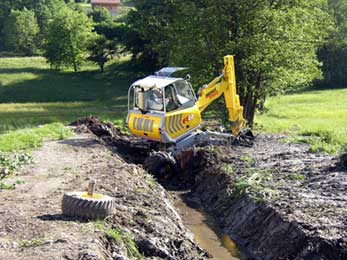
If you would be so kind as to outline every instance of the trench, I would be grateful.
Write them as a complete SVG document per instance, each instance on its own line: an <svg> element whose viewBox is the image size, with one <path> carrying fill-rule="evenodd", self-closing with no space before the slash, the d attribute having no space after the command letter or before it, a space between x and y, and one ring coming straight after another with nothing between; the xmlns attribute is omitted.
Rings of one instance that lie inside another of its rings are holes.
<svg viewBox="0 0 347 260"><path fill-rule="evenodd" d="M187 192L177 192L174 194L175 200L175 207L178 211L182 219L183 223L193 234L195 240L199 246L209 254L212 260L243 260L247 259L243 253L238 248L235 242L227 235L222 232L213 218L204 212L202 208L193 201Z"/></svg>
<svg viewBox="0 0 347 260"><path fill-rule="evenodd" d="M194 184L193 178L194 174L191 168L193 158L188 156L183 170L184 174L177 172L170 171L170 179L156 179L174 199L174 206L181 218L185 227L193 234L195 242L206 252L209 259L216 260L244 260L248 259L245 253L241 251L229 235L223 233L215 219L206 211L204 207L193 194L191 190ZM86 125L93 133L104 141L110 147L113 152L118 152L127 163L143 164L150 151L153 147L145 147L137 144L138 140L133 140L125 135L122 136L121 132L112 125L100 122L96 119L87 119L82 122L78 121L72 124L79 125ZM121 138L114 138L115 135L121 136Z"/></svg>

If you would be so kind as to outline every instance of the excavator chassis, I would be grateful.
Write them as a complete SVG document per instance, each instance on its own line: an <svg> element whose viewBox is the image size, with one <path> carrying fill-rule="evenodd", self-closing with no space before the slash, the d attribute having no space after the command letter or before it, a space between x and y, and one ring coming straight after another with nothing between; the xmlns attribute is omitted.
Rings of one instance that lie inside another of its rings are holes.
<svg viewBox="0 0 347 260"><path fill-rule="evenodd" d="M179 142L163 149L158 151L152 151L149 156L145 159L144 164L144 168L154 175L159 178L167 178L177 167L176 157L185 151L193 149L196 147L213 146L225 145L229 146L236 145L245 146L249 147L253 145L254 136L252 132L248 130L242 132L236 137L231 134L211 131L203 131L199 130L194 132Z"/></svg>

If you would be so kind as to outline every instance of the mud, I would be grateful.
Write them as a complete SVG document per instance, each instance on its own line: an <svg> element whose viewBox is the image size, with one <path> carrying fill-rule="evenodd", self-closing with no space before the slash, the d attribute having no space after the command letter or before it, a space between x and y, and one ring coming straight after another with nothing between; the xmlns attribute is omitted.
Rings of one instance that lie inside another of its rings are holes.
<svg viewBox="0 0 347 260"><path fill-rule="evenodd" d="M284 142L282 136L273 136L259 135L252 147L206 147L185 152L177 157L180 172L171 178L162 180L162 185L168 190L191 189L190 197L195 199L207 212L213 216L223 232L231 237L250 256L256 259L347 259L347 173L340 159L325 155L308 153L308 146L300 144L288 144ZM140 163L154 146L150 143L146 145L146 152L137 150L142 145L140 140L119 134L105 136L90 128L95 133L110 147L132 162Z"/></svg>

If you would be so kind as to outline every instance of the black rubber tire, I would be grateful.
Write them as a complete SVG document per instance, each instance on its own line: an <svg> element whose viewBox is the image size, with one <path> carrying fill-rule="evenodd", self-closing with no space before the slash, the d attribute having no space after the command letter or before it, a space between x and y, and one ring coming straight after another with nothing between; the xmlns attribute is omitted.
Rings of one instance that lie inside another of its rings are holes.
<svg viewBox="0 0 347 260"><path fill-rule="evenodd" d="M114 207L114 203L112 198L108 196L103 195L99 198L87 198L83 196L87 193L83 192L68 192L64 194L62 202L62 209L63 215L71 217L77 217L85 219L104 219L112 213Z"/></svg>
<svg viewBox="0 0 347 260"><path fill-rule="evenodd" d="M172 156L165 152L155 152L153 153L145 159L143 165L146 170L153 175L158 178L167 178L171 176L172 175L175 163L175 159Z"/></svg>

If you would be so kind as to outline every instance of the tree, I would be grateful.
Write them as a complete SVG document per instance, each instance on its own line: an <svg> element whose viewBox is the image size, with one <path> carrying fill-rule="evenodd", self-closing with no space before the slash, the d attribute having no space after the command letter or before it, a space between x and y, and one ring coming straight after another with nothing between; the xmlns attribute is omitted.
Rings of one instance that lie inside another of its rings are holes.
<svg viewBox="0 0 347 260"><path fill-rule="evenodd" d="M113 21L112 17L110 13L106 8L102 7L96 7L98 8L94 8L88 15L93 21L95 23L110 23Z"/></svg>
<svg viewBox="0 0 347 260"><path fill-rule="evenodd" d="M11 12L11 10L21 10L24 8L34 11L37 19L38 24L40 28L39 43L43 38L44 29L47 24L48 20L55 14L57 10L61 9L65 3L63 0L0 0L0 49L4 48L4 44L1 40L3 37L2 33L4 24Z"/></svg>
<svg viewBox="0 0 347 260"><path fill-rule="evenodd" d="M329 3L330 12L333 18L334 22L334 27L330 34L329 39L319 51L318 53L320 61L322 61L323 65L322 70L323 68L324 79L321 83L325 85L336 86L344 86L347 84L347 80L346 76L347 72L347 15L346 17L347 9L347 2L343 0L330 0Z"/></svg>
<svg viewBox="0 0 347 260"><path fill-rule="evenodd" d="M72 66L75 72L77 72L86 58L86 54L88 45L93 36L92 32L93 28L92 23L84 13L74 11L68 8L65 8L59 12L53 20L49 23L45 48L45 55L52 68L59 69L63 66L67 67Z"/></svg>
<svg viewBox="0 0 347 260"><path fill-rule="evenodd" d="M104 66L106 62L110 60L113 56L117 54L118 53L114 50L116 49L115 43L105 38L107 37L98 35L96 38L89 47L90 55L88 59L98 64L102 73L104 70Z"/></svg>
<svg viewBox="0 0 347 260"><path fill-rule="evenodd" d="M35 49L37 36L39 32L39 28L34 12L25 8L21 11L17 10L12 10L10 14L5 21L3 31L5 49L25 54L26 55L32 55Z"/></svg>
<svg viewBox="0 0 347 260"><path fill-rule="evenodd" d="M163 1L150 1L138 0L136 9L130 12L127 24L130 36L125 43L129 51L133 52L133 57L138 61L150 61L147 65L153 68L167 64L191 67L193 79L199 85L214 77L220 70L222 66L222 57L227 54L234 54L236 58L238 88L244 109L244 116L252 126L256 108L262 108L267 96L281 93L291 88L309 84L315 79L321 77L320 65L316 53L318 47L322 45L325 39L330 22L327 12L327 0L313 0L309 1L291 0L276 1L272 0L207 0L195 1L191 0Z"/></svg>

